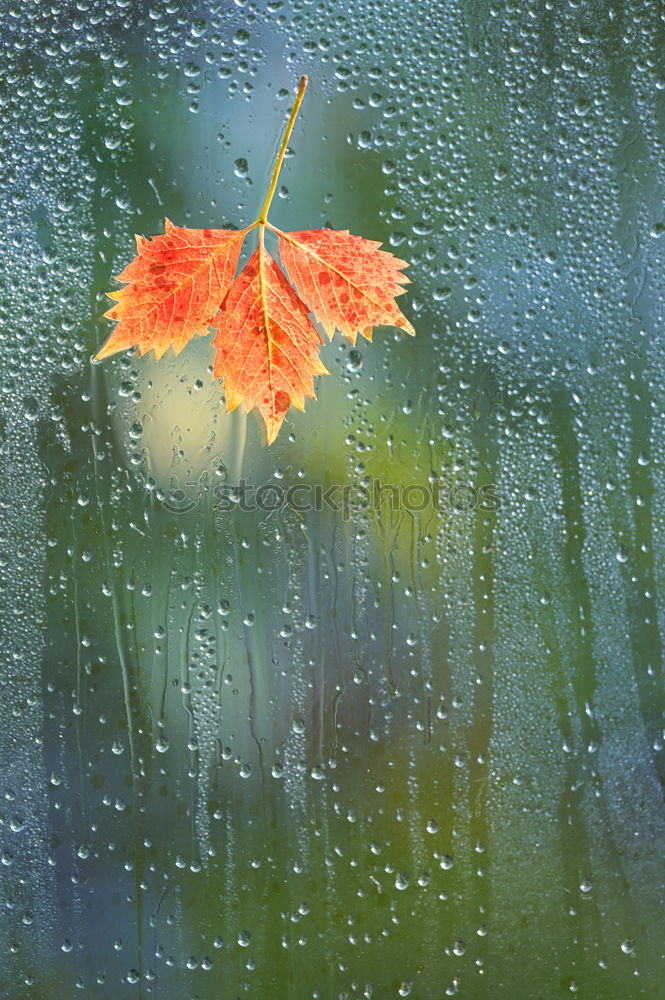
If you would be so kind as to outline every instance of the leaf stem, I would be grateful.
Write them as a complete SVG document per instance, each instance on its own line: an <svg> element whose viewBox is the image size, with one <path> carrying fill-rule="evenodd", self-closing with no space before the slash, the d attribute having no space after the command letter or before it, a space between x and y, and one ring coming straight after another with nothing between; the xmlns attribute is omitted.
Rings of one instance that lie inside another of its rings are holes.
<svg viewBox="0 0 665 1000"><path fill-rule="evenodd" d="M288 142L307 87L308 79L306 75L302 75L295 102L288 122L282 140L275 165L272 174L269 189L262 209L257 221L260 226L264 226L267 219L267 214L274 195L283 160L286 152Z"/></svg>

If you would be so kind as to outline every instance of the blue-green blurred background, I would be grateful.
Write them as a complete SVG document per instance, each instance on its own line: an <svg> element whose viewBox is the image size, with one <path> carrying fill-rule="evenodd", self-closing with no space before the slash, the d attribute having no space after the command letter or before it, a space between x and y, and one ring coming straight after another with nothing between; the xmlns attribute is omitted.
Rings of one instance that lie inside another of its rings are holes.
<svg viewBox="0 0 665 1000"><path fill-rule="evenodd" d="M1 169L3 181L1 350L3 518L0 570L4 611L0 714L1 987L6 998L376 1000L390 997L542 1000L575 994L588 1000L663 997L665 846L662 643L665 589L663 296L665 253L665 14L656 0L439 0L435 2L66 2L4 5ZM133 235L161 233L164 217L191 227L247 226L259 211L300 74L311 78L270 221L284 230L330 226L375 239L410 263L408 293L399 300L418 336L383 328L355 351L339 337L322 352L329 371L303 413L291 411L275 446L264 448L255 414L226 414L209 336L158 362L130 351L96 366L89 360L110 331L105 293L134 253ZM464 501L423 509L221 511L218 487L251 484L391 485L494 492L495 510Z"/></svg>

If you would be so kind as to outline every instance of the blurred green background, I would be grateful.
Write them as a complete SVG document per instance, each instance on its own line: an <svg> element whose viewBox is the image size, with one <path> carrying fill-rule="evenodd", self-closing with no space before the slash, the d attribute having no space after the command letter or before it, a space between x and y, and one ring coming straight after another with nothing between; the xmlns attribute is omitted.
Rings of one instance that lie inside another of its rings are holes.
<svg viewBox="0 0 665 1000"><path fill-rule="evenodd" d="M25 2L4 8L1 161L4 197L1 351L3 519L0 571L4 609L0 712L3 995L9 998L374 1000L388 997L547 1000L573 993L588 1000L663 997L665 845L662 665L665 399L662 334L665 249L664 12L657 2L510 0L330 4L323 2ZM329 371L303 413L291 411L275 446L264 448L255 414L226 413L208 336L157 363L132 351L95 366L89 360L110 331L105 293L134 253L133 233L159 234L165 215L179 226L243 227L254 219L263 200L277 146L301 73L311 78L270 216L284 230L330 226L378 240L410 264L408 293L399 300L418 337L383 328L355 351L338 337L322 351ZM220 510L219 487L246 484L421 485L471 497L489 487L497 503L447 502L437 509Z"/></svg>

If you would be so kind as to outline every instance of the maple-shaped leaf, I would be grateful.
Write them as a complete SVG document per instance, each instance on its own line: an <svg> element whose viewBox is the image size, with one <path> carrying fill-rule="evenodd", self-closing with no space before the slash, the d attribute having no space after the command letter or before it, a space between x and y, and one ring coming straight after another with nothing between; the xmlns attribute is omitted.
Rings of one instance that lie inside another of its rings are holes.
<svg viewBox="0 0 665 1000"><path fill-rule="evenodd" d="M331 339L338 328L354 345L358 332L371 341L373 325L389 325L399 327L414 336L415 331L393 300L405 290L402 286L410 281L400 270L407 264L380 248L381 244L349 233L327 229L285 233L273 229L279 237L280 257L290 279Z"/></svg>
<svg viewBox="0 0 665 1000"><path fill-rule="evenodd" d="M326 229L283 233L268 223L267 216L291 133L308 81L304 76L282 140L264 204L256 221L244 230L186 229L165 221L165 233L150 240L136 236L138 254L118 277L125 287L110 294L115 304L104 314L118 324L94 361L136 345L141 355L153 349L157 360L172 346L176 355L195 334L205 334L211 325L216 331L213 343L215 349L214 376L223 379L229 412L243 401L248 411L257 407L266 424L268 443L273 443L291 404L303 410L305 396L315 398L313 378L327 372L318 357L322 340L308 316L312 312L331 338L337 328L354 344L359 333L371 340L374 325L394 325L414 335L413 327L396 305L395 298L404 292L406 263L380 248L381 244L343 231ZM249 232L258 228L260 244L238 277L234 280L242 243ZM278 237L282 263L296 290L264 247L267 229Z"/></svg>
<svg viewBox="0 0 665 1000"><path fill-rule="evenodd" d="M165 233L150 240L136 236L138 255L115 279L128 284L122 289L108 294L116 303L104 316L119 322L110 337L94 358L100 360L118 351L137 345L140 356L153 349L158 360L171 345L177 354L195 334L207 334L209 325L233 280L245 231L206 229L191 229L175 226L167 219L165 223Z"/></svg>
<svg viewBox="0 0 665 1000"><path fill-rule="evenodd" d="M212 323L217 332L213 342L216 352L213 375L223 378L228 412L233 411L242 400L248 411L256 406L265 421L269 445L275 440L289 405L304 409L304 396L315 398L313 376L328 373L317 356L322 340L309 318L308 309L297 296L276 263L260 242L258 247L231 288L218 315Z"/></svg>

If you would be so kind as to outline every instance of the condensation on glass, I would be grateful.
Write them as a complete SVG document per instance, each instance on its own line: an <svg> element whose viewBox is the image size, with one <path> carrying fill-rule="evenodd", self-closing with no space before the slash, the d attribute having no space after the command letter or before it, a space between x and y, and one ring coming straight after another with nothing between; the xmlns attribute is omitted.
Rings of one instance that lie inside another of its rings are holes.
<svg viewBox="0 0 665 1000"><path fill-rule="evenodd" d="M655 998L662 987L664 845L662 637L665 209L663 15L657 2L350 3L32 3L6 9L3 68L2 505L3 647L0 710L3 994L9 997L212 998L556 997ZM286 230L330 226L378 240L410 263L408 293L398 301L418 330L415 340L388 328L354 348L338 338L323 350L329 371L303 413L291 412L275 446L263 448L255 415L226 414L208 337L157 363L132 351L96 366L89 359L108 334L105 293L134 253L133 233L158 234L166 215L180 226L243 226L255 218L300 73L311 78L273 208L273 223ZM279 501L298 483L327 494L313 511Z"/></svg>

